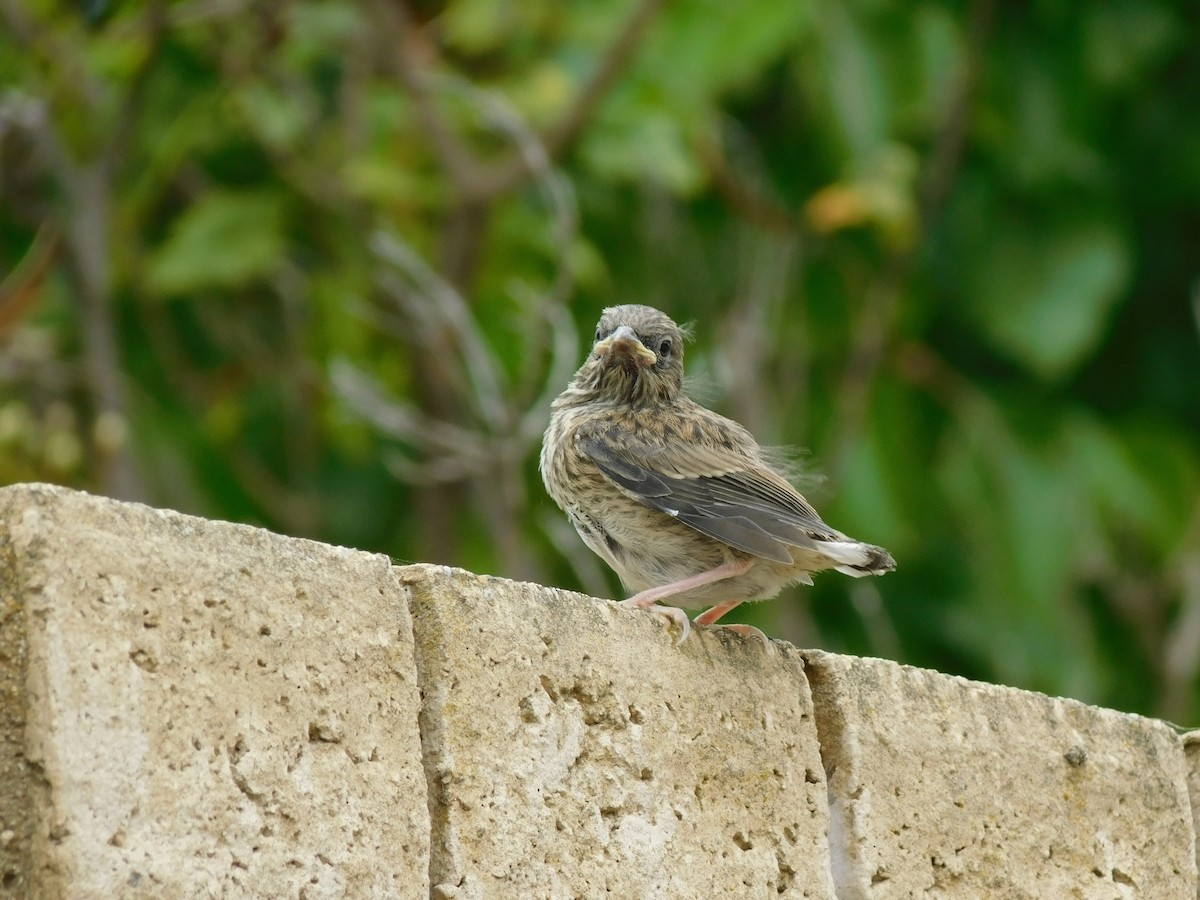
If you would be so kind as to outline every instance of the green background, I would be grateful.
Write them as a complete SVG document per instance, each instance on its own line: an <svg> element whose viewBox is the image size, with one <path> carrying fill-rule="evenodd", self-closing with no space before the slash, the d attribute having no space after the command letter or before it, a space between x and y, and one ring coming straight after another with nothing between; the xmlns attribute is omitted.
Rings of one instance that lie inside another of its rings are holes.
<svg viewBox="0 0 1200 900"><path fill-rule="evenodd" d="M834 527L892 550L900 568L883 579L831 576L730 616L802 645L879 656L1196 724L1200 714L1200 21L1194 3L1141 0L1097 4L779 0L354 2L0 0L0 483L41 479L368 550L621 597L619 586L543 493L535 462L550 403L582 359L601 308L642 301L696 324L687 360L694 396L749 426L762 442L796 448L804 491Z"/></svg>

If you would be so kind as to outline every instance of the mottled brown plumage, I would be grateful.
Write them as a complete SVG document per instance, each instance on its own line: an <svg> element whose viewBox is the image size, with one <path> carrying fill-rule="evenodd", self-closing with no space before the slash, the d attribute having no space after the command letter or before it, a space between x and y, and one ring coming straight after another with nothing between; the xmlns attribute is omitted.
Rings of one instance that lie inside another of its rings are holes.
<svg viewBox="0 0 1200 900"><path fill-rule="evenodd" d="M547 492L566 513L586 544L617 572L626 588L638 592L622 605L652 609L672 618L688 636L688 617L675 607L712 607L694 620L709 625L742 601L768 599L792 582L811 583L810 573L832 568L855 577L892 571L895 562L884 549L855 541L825 524L814 509L770 463L746 428L691 401L683 392L683 333L668 316L648 306L626 305L605 309L597 326L595 346L563 394L555 400L539 463Z"/></svg>

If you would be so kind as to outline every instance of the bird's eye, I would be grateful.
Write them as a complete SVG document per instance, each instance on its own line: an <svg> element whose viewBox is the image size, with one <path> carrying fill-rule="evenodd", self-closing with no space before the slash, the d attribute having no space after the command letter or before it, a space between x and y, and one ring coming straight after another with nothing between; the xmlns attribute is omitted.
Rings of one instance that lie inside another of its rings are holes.
<svg viewBox="0 0 1200 900"><path fill-rule="evenodd" d="M599 341L602 336L602 329L598 326L595 332L595 341Z"/></svg>
<svg viewBox="0 0 1200 900"><path fill-rule="evenodd" d="M672 348L672 342L668 337L661 340L658 349L659 356L665 357L670 355Z"/></svg>

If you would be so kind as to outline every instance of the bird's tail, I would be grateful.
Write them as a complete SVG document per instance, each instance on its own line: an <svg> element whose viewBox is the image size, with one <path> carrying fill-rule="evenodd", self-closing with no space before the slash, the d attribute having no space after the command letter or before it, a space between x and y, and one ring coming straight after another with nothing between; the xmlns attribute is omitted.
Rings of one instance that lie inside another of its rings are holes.
<svg viewBox="0 0 1200 900"><path fill-rule="evenodd" d="M818 543L819 550L839 565L834 566L836 571L855 577L883 574L895 570L895 562L891 555L883 548L847 539L848 540L822 541Z"/></svg>

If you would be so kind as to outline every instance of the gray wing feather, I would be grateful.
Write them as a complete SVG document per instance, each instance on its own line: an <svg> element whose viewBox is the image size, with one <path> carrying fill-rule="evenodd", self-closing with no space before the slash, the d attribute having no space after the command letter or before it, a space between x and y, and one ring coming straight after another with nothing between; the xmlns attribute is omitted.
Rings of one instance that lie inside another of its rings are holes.
<svg viewBox="0 0 1200 900"><path fill-rule="evenodd" d="M618 449L603 434L580 441L580 447L606 476L645 503L674 517L700 532L751 554L785 564L793 562L789 547L815 548L814 541L839 538L799 495L750 470L689 477L664 474L653 469L648 463Z"/></svg>

